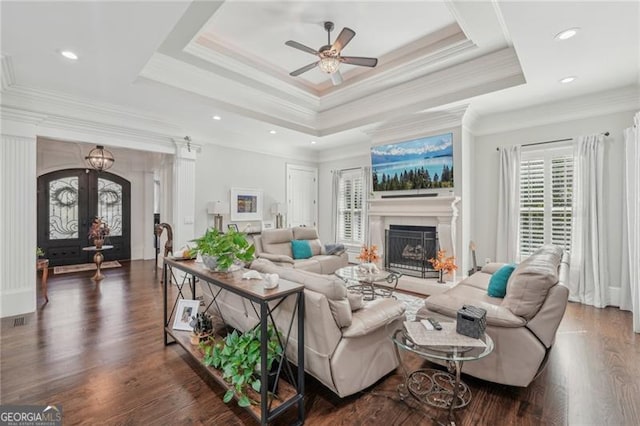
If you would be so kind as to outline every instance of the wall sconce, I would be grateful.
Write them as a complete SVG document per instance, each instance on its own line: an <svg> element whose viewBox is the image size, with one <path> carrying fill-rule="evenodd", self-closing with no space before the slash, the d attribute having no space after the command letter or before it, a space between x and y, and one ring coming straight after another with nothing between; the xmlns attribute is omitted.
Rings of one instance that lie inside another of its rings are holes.
<svg viewBox="0 0 640 426"><path fill-rule="evenodd" d="M275 214L276 224L276 228L283 228L283 216L286 212L286 208L284 204L282 203L274 203L271 208L271 212L274 216Z"/></svg>
<svg viewBox="0 0 640 426"><path fill-rule="evenodd" d="M218 231L222 232L223 220L222 214L229 214L229 203L222 201L215 201L207 203L207 214L214 214L214 226Z"/></svg>
<svg viewBox="0 0 640 426"><path fill-rule="evenodd" d="M101 145L97 145L96 148L92 149L89 153L85 158L85 159L90 167L98 171L108 170L113 164L115 160L111 152L107 150Z"/></svg>

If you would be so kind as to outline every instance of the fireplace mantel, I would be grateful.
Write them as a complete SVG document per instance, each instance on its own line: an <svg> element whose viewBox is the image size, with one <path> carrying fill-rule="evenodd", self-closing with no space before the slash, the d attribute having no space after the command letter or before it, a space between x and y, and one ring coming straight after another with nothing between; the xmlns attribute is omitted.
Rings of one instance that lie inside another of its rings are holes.
<svg viewBox="0 0 640 426"><path fill-rule="evenodd" d="M452 196L438 196L433 197L379 198L369 200L369 208L368 212L369 220L370 243L376 245L381 248L380 253L383 259L385 255L384 250L385 231L391 224L406 225L436 226L440 250L445 250L448 256L456 256L455 242L456 238L455 234L458 211L457 205L460 201L460 197ZM442 285L429 286L428 280L412 278L410 282L400 282L405 289L421 293L434 294L442 290ZM409 280L409 277L402 277L405 281Z"/></svg>
<svg viewBox="0 0 640 426"><path fill-rule="evenodd" d="M368 212L369 216L418 217L448 217L450 222L452 217L458 217L458 211L456 204L460 201L460 197L452 196L439 196L435 197L417 197L395 198L377 198L369 200L369 208Z"/></svg>
<svg viewBox="0 0 640 426"><path fill-rule="evenodd" d="M437 226L438 237L440 248L447 251L449 255L455 256L455 226L458 213L456 204L460 201L460 197L452 196L440 196L436 197L417 197L373 199L369 200L369 212L370 242L384 248L384 231L392 224L421 225Z"/></svg>

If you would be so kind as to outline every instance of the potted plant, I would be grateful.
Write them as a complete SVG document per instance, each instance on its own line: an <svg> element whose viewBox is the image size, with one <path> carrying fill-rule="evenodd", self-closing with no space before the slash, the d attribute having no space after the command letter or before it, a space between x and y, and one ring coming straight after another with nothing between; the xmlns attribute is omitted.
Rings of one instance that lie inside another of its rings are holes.
<svg viewBox="0 0 640 426"><path fill-rule="evenodd" d="M191 344L198 345L203 339L207 339L213 332L213 324L211 316L205 312L201 312L192 317L192 321L190 322L190 326L194 328L191 337Z"/></svg>
<svg viewBox="0 0 640 426"><path fill-rule="evenodd" d="M190 253L193 257L196 253L200 253L206 266L212 270L221 271L227 271L237 262L249 262L253 259L255 248L253 244L249 244L244 233L230 229L224 234L214 228L209 228L202 237L193 240L195 247L191 249Z"/></svg>
<svg viewBox="0 0 640 426"><path fill-rule="evenodd" d="M37 258L40 258L44 256L45 254L44 250L40 247L37 247L36 254Z"/></svg>
<svg viewBox="0 0 640 426"><path fill-rule="evenodd" d="M261 344L260 333L258 327L241 334L235 330L227 336L224 340L212 345L204 345L204 355L203 364L219 369L222 373L224 379L233 386L225 393L223 400L226 404L233 398L234 394L238 396L238 406L246 407L253 403L257 405L257 401L252 400L247 393L249 385L256 392L260 392L262 383L257 372L261 364L260 348ZM268 329L267 358L267 369L270 371L282 361L282 349L278 342L279 332L271 325ZM274 384L267 384L269 389L274 389ZM275 380L275 373L271 373L273 377ZM275 359L280 362L274 364Z"/></svg>
<svg viewBox="0 0 640 426"><path fill-rule="evenodd" d="M457 269L457 265L455 265L455 257L451 256L447 258L445 250L437 250L437 258L432 258L428 260L432 265L434 270L439 272L439 276L438 283L445 283L443 275L445 273L449 275L450 274Z"/></svg>
<svg viewBox="0 0 640 426"><path fill-rule="evenodd" d="M107 223L103 221L101 217L95 217L93 220L89 229L88 236L89 240L92 241L97 249L101 249L104 243L105 237L109 235L110 229Z"/></svg>

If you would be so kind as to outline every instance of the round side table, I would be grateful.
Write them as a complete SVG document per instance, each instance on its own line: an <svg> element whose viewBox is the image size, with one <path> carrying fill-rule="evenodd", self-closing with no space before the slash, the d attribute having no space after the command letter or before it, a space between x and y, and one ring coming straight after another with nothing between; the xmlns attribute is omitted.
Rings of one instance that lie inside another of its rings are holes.
<svg viewBox="0 0 640 426"><path fill-rule="evenodd" d="M95 252L94 257L93 255L93 260L96 265L97 269L95 274L91 279L97 282L103 280L104 276L101 272L101 265L104 259L102 251L111 249L115 246L111 245L103 245L100 249L95 246L91 246L82 248L83 251L91 251Z"/></svg>
<svg viewBox="0 0 640 426"><path fill-rule="evenodd" d="M449 322L439 319L444 331L430 331L426 333L433 333L433 344L427 344L419 345L414 342L405 328L388 330L395 347L397 356L404 376L404 383L398 386L399 395L403 399L411 395L419 401L434 407L448 410L449 424L455 425L453 410L465 407L471 400L471 390L460 378L463 363L479 360L490 354L494 348L494 344L490 336L485 333L480 339L485 345L481 347L476 347L453 345L444 346L440 344L441 340L437 333L455 333L455 321ZM442 363L447 366L448 372L436 369L420 369L409 373L406 368L400 355L400 350L413 353L424 359ZM416 322L426 318L417 317Z"/></svg>

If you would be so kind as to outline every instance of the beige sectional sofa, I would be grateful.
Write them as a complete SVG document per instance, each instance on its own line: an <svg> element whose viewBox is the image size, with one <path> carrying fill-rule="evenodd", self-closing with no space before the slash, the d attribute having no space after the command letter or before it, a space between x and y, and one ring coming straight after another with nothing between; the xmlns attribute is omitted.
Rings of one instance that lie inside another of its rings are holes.
<svg viewBox="0 0 640 426"><path fill-rule="evenodd" d="M559 247L548 245L543 247L517 266L508 281L506 294L503 299L487 296L487 289L491 276L503 265L494 263L487 265L480 271L467 278L451 289L441 294L428 297L418 315L440 318L455 318L457 310L466 304L477 306L487 310L487 325L486 332L494 341L496 349L488 356L478 361L468 362L463 365L463 373L496 383L525 387L533 381L546 365L548 354L554 342L557 329L565 312L568 296L567 282L569 270L568 255Z"/></svg>
<svg viewBox="0 0 640 426"><path fill-rule="evenodd" d="M276 229L264 230L260 236L254 237L254 243L256 251L256 257L272 261L274 264L287 268L291 268L309 271L321 274L332 274L338 269L348 265L348 257L346 253L338 255L329 255L325 254L324 247L320 240L316 229L308 227L293 227L295 228ZM292 240L305 240L309 241L313 256L308 259L293 259L291 244Z"/></svg>
<svg viewBox="0 0 640 426"><path fill-rule="evenodd" d="M403 304L393 299L380 299L370 302L363 302L361 297L348 293L344 281L332 275L323 275L290 267L279 266L266 259L257 259L252 263L251 268L263 273L278 273L281 279L304 284L305 308L305 370L342 398L353 394L371 385L390 372L396 369L398 364L386 326L390 322L400 329L405 318ZM246 331L258 323L256 312L248 300L227 292L222 292L217 300L224 322L241 331ZM273 313L278 329L286 331L295 305L295 297L290 297ZM292 341L287 350L287 359L297 363L297 338L296 327L292 327ZM211 296L204 290L205 299L208 304Z"/></svg>

